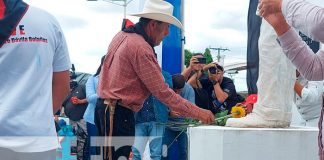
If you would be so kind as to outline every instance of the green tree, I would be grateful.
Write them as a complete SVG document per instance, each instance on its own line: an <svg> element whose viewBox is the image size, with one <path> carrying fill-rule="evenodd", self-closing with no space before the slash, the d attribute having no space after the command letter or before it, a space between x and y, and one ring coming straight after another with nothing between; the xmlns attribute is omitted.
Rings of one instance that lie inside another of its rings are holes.
<svg viewBox="0 0 324 160"><path fill-rule="evenodd" d="M206 61L208 65L210 63L213 62L213 60L210 49L208 48L206 48L204 54L204 56L206 57Z"/></svg>
<svg viewBox="0 0 324 160"><path fill-rule="evenodd" d="M185 50L185 63L186 67L188 67L190 63L190 60L192 56L192 52L186 49Z"/></svg>

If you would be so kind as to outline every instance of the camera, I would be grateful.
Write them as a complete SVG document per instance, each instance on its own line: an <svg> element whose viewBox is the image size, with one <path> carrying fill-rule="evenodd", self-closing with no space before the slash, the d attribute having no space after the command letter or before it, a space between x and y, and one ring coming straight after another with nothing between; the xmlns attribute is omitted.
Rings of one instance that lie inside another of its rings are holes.
<svg viewBox="0 0 324 160"><path fill-rule="evenodd" d="M216 74L217 72L217 68L215 67L211 67L208 69L211 74Z"/></svg>
<svg viewBox="0 0 324 160"><path fill-rule="evenodd" d="M198 64L206 64L206 58L204 57L200 57L202 58L197 58L198 62Z"/></svg>

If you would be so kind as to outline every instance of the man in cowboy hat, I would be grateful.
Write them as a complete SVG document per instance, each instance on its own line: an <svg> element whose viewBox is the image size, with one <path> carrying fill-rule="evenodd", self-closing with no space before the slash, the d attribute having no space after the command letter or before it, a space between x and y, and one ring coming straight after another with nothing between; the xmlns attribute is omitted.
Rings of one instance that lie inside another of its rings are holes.
<svg viewBox="0 0 324 160"><path fill-rule="evenodd" d="M214 116L210 111L199 108L178 95L165 84L161 73L161 69L158 64L155 52L153 47L158 46L164 38L169 32L169 25L172 24L182 29L182 23L173 16L173 6L168 2L161 0L147 0L144 6L143 12L138 14L133 14L133 16L141 17L138 23L118 33L113 39L109 47L107 55L103 64L98 86L98 94L101 99L99 103L101 102L103 107L103 101L109 109L109 114L101 114L108 113L107 109L97 106L97 115L106 116L105 126L99 130L101 135L120 136L134 136L135 128L133 112L139 111L142 107L144 100L150 95L154 96L173 110L182 114L182 116L198 119L207 124L214 122ZM117 152L113 152L112 159L117 159L121 156L128 157L132 146L120 148Z"/></svg>

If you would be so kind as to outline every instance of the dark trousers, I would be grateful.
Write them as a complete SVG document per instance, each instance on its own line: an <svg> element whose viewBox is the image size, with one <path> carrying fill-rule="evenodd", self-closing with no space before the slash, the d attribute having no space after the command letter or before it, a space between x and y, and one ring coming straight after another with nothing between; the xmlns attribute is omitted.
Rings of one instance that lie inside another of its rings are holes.
<svg viewBox="0 0 324 160"><path fill-rule="evenodd" d="M118 160L118 158L123 157L127 158L128 160L131 150L131 146L133 145L135 133L135 124L134 115L133 111L117 104L115 109L115 113L113 118L112 149L112 159L114 160ZM107 136L109 135L110 125L110 117L108 108L106 111L106 104L104 104L102 99L98 99L98 102L95 111L95 123L98 129L99 135L100 136ZM127 138L127 144L122 142L125 142L125 138ZM117 144L116 146L116 142L119 142L124 144ZM105 148L105 152L109 152L106 150ZM105 160L108 160L106 159L102 158Z"/></svg>
<svg viewBox="0 0 324 160"><path fill-rule="evenodd" d="M83 160L92 160L91 157L93 155L99 155L100 148L96 146L92 146L92 141L94 141L96 140L92 138L96 138L98 135L97 127L95 125L88 122L86 123L87 127L87 130L88 134L86 142L87 142L87 143L86 147L87 145L88 154L86 158L85 156Z"/></svg>

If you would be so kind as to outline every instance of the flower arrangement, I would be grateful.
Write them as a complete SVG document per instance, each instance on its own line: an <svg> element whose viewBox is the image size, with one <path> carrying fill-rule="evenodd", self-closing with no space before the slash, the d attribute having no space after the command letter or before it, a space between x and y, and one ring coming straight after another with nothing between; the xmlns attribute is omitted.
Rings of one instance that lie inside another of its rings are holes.
<svg viewBox="0 0 324 160"><path fill-rule="evenodd" d="M246 112L245 108L241 105L238 105L231 108L231 114L228 114L228 110L225 110L221 112L215 114L215 123L210 125L225 126L226 122L228 118L240 118L245 117L247 113ZM167 127L171 127L184 128L197 126L204 125L198 120L187 119L183 122L174 122L162 123L162 125L166 125Z"/></svg>

